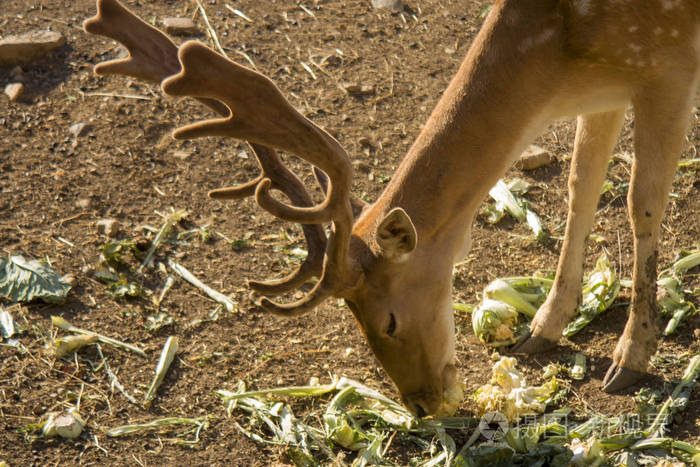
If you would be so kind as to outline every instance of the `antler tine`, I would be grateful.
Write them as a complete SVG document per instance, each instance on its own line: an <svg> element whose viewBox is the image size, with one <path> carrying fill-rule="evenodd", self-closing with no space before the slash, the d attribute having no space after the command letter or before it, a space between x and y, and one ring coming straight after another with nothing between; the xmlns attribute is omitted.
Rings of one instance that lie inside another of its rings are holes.
<svg viewBox="0 0 700 467"><path fill-rule="evenodd" d="M265 177L263 172L254 179L239 185L215 189L209 191L208 196L213 199L229 199L236 200L252 196L254 196L257 186Z"/></svg>
<svg viewBox="0 0 700 467"><path fill-rule="evenodd" d="M360 198L355 195L351 193L350 201L352 209L353 217L355 220L359 217L363 210L369 206L369 204ZM317 167L313 166L313 172L316 179L324 194L326 194L328 190L329 184L328 176Z"/></svg>
<svg viewBox="0 0 700 467"><path fill-rule="evenodd" d="M248 285L257 292L266 295L277 295L296 288L314 276L320 277L322 273L324 252L326 248L326 236L321 224L303 224L302 229L306 240L308 251L306 259L295 271L285 278L263 282L257 281L248 281ZM271 180L273 187L283 192L295 206L311 206L313 202L304 185L294 173L284 166L276 151L262 145L250 144L262 169L262 175L256 181L263 177ZM250 191L250 182L238 188L242 191Z"/></svg>
<svg viewBox="0 0 700 467"><path fill-rule="evenodd" d="M116 0L97 0L97 14L82 24L86 32L105 36L119 42L125 46L129 53L129 58L113 60L98 64L95 68L95 72L100 75L113 74L121 74L159 83L166 77L179 72L180 65L177 59L177 47L167 36L154 27L143 21L123 6Z"/></svg>
<svg viewBox="0 0 700 467"><path fill-rule="evenodd" d="M285 167L275 151L267 147L255 144L250 144L262 169L262 173L257 178L239 186L225 188L209 191L209 197L223 199L238 199L253 195L262 180L269 179L273 188L283 192L296 206L310 206L314 203L302 183L295 174ZM320 277L322 272L323 260L326 244L326 238L322 225L318 224L302 224L302 229L307 242L308 253L304 262L292 273L285 278L267 281L248 281L248 285L257 292L264 295L278 295L298 287L314 276Z"/></svg>
<svg viewBox="0 0 700 467"><path fill-rule="evenodd" d="M331 182L329 192L323 203L311 208L293 207L280 202L270 196L271 182L264 180L257 186L256 197L259 204L274 215L288 221L315 224L329 221L338 215L349 195L352 170L348 157L335 139L300 114L286 101L277 88L268 78L233 62L221 56L198 42L189 42L180 47L179 54L182 70L178 75L170 77L163 82L163 90L168 94L182 96L192 96L216 99L226 104L233 112L229 118L199 122L177 130L173 136L183 139L207 136L230 136L293 153L320 168L329 175Z"/></svg>

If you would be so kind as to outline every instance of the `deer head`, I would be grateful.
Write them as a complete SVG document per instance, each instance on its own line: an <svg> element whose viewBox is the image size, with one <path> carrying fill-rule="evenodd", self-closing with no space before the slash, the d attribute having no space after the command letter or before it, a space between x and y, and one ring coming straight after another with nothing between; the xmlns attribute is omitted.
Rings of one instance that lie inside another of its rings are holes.
<svg viewBox="0 0 700 467"><path fill-rule="evenodd" d="M231 137L248 141L261 167L260 176L244 185L210 191L209 197L221 199L237 199L252 195L261 207L279 218L302 225L309 252L305 262L287 278L267 282L249 281L249 287L264 296L258 302L263 309L284 316L293 316L308 312L329 297L343 298L351 309L376 356L398 388L407 407L418 415L454 412L463 396L455 365L454 346L454 326L450 301L452 258L437 254L432 259L431 242L424 241L406 211L397 203L382 200L370 206L351 195L352 166L346 153L335 139L295 110L268 78L233 62L197 42L187 42L178 48L163 33L139 19L115 0L97 0L97 15L84 22L86 32L107 36L123 44L129 51L129 58L98 64L94 70L99 74L123 74L159 83L166 95L194 97L224 117L200 122L175 130L174 138L183 139L211 136ZM301 181L281 163L276 150L286 151L311 163L326 196L323 202L315 206ZM266 297L294 290L314 276L319 280L308 294L296 302L279 304ZM284 193L293 204L283 203L270 194L273 189ZM331 234L326 238L323 223L332 223Z"/></svg>

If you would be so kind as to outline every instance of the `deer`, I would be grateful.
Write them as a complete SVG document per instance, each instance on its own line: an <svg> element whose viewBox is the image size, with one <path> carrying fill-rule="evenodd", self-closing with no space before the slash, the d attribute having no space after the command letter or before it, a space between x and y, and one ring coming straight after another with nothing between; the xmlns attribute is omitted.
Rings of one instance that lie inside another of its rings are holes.
<svg viewBox="0 0 700 467"><path fill-rule="evenodd" d="M633 285L629 316L603 381L603 391L616 393L641 380L657 345L656 275L660 227L700 79L700 0L496 0L460 66L386 188L372 204L361 201L351 193L353 169L349 156L332 136L296 110L269 78L230 60L195 40L176 46L166 35L138 18L116 0L97 0L97 15L85 21L84 31L116 40L126 47L129 57L96 64L97 75L124 75L158 83L165 95L195 98L221 116L174 130L176 140L218 135L247 141L261 166L260 176L241 185L212 190L208 195L215 199L239 199L252 196L261 208L286 221L300 224L308 247L308 257L290 276L270 281L248 281L249 287L262 296L257 303L264 310L287 317L305 314L331 296L345 300L375 355L396 386L406 407L418 416L454 413L464 396L455 357L455 327L451 301L453 265L470 251L471 227L482 199L533 139L559 118L578 117L570 172L567 222L553 287L523 336L511 351L528 354L554 349L580 301L586 236L590 233L607 166L624 121L625 110L631 105L635 114L634 155L627 201L634 246ZM282 162L277 151L288 152L311 164L325 198L315 205L306 186ZM299 288L315 277L318 281L300 300L282 304L270 298ZM272 195L273 190L287 196L289 203Z"/></svg>

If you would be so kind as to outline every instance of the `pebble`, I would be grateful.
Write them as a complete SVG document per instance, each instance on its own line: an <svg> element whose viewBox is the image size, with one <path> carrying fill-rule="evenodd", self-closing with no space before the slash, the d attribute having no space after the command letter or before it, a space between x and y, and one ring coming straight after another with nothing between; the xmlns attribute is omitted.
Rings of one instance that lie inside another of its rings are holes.
<svg viewBox="0 0 700 467"><path fill-rule="evenodd" d="M90 198L81 198L83 199L79 199L75 202L75 206L79 208L84 210L89 209L92 203Z"/></svg>
<svg viewBox="0 0 700 467"><path fill-rule="evenodd" d="M403 0L372 0L372 4L374 8L381 9L389 9L395 11L399 11L404 9L404 4Z"/></svg>
<svg viewBox="0 0 700 467"><path fill-rule="evenodd" d="M77 279L76 279L75 275L69 273L61 277L61 281L62 281L71 285L71 287L75 287L77 283Z"/></svg>
<svg viewBox="0 0 700 467"><path fill-rule="evenodd" d="M531 145L522 153L519 159L515 164L518 169L525 170L533 170L549 164L554 160L553 156L545 149L535 145Z"/></svg>
<svg viewBox="0 0 700 467"><path fill-rule="evenodd" d="M362 146L373 146L372 142L369 137L363 136L358 139L358 143Z"/></svg>
<svg viewBox="0 0 700 467"><path fill-rule="evenodd" d="M192 152L190 151L177 151L173 153L173 156L182 160L185 160L189 158L192 154Z"/></svg>
<svg viewBox="0 0 700 467"><path fill-rule="evenodd" d="M343 86L346 92L352 95L360 96L369 95L375 94L375 87L371 85L362 85L354 83L345 83Z"/></svg>
<svg viewBox="0 0 700 467"><path fill-rule="evenodd" d="M88 124L82 122L78 122L70 126L69 129L70 133L77 138L83 136L87 134L91 131L92 127Z"/></svg>
<svg viewBox="0 0 700 467"><path fill-rule="evenodd" d="M97 233L106 235L109 237L114 237L118 233L120 226L119 220L111 219L103 219L96 222Z"/></svg>
<svg viewBox="0 0 700 467"><path fill-rule="evenodd" d="M0 40L0 64L5 65L9 65L30 62L40 57L65 44L65 39L60 33L46 30L34 30L23 34L17 35L11 35Z"/></svg>
<svg viewBox="0 0 700 467"><path fill-rule="evenodd" d="M360 172L365 173L369 173L371 170L371 165L366 162L361 160L357 160L352 162L354 168Z"/></svg>
<svg viewBox="0 0 700 467"><path fill-rule="evenodd" d="M5 86L4 90L5 94L9 97L10 101L15 102L21 99L24 93L24 85L21 83L10 83Z"/></svg>
<svg viewBox="0 0 700 467"><path fill-rule="evenodd" d="M191 19L184 17L169 17L162 20L165 31L170 34L177 35L195 35L200 33L199 29Z"/></svg>

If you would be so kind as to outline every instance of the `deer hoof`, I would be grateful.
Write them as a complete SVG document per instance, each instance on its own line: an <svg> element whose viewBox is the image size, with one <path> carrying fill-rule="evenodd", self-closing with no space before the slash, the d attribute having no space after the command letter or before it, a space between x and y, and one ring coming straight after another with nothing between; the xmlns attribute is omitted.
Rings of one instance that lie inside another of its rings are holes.
<svg viewBox="0 0 700 467"><path fill-rule="evenodd" d="M619 365L613 361L607 372L603 381L603 390L608 393L613 393L632 385L639 381L646 374L642 372L618 366Z"/></svg>
<svg viewBox="0 0 700 467"><path fill-rule="evenodd" d="M541 336L534 335L528 330L526 334L520 338L518 342L510 349L511 353L531 354L549 351L557 346L557 342L548 339Z"/></svg>

